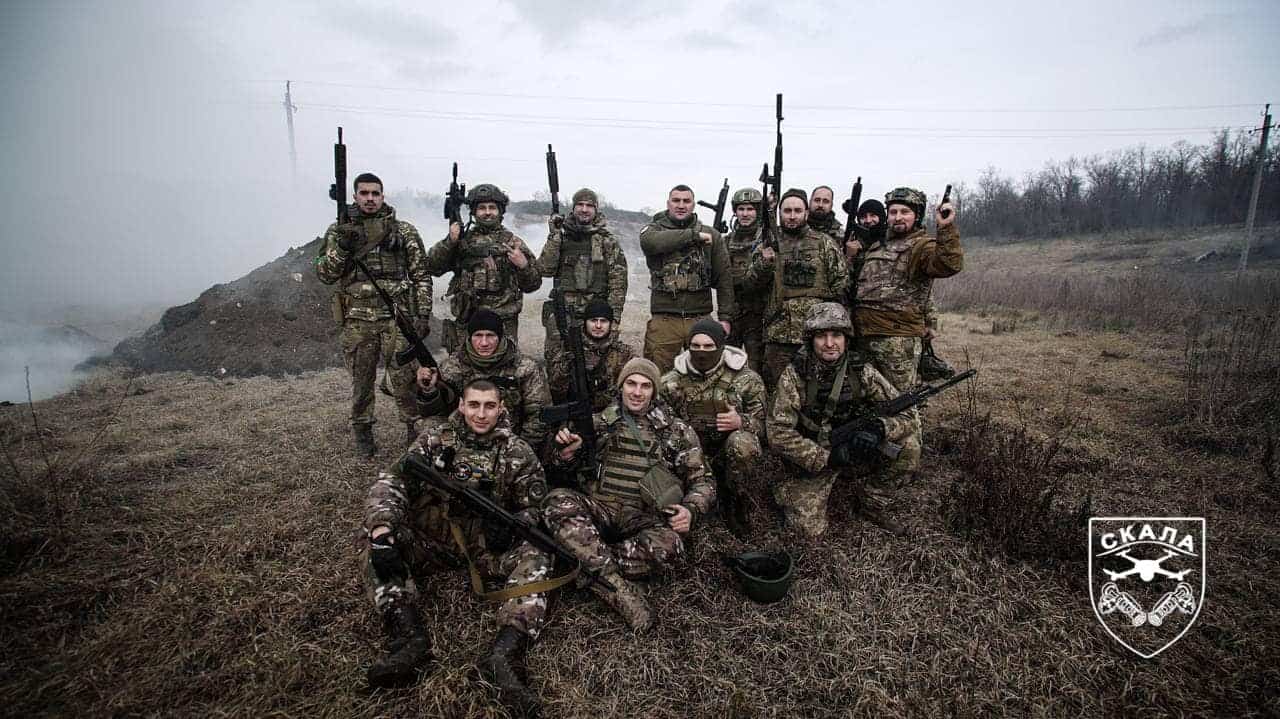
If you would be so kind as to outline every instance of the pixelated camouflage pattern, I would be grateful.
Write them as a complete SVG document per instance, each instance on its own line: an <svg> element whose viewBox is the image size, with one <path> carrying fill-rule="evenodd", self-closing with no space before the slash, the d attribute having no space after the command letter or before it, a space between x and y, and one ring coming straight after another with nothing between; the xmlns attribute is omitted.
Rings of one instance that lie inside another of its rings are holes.
<svg viewBox="0 0 1280 719"><path fill-rule="evenodd" d="M804 319L803 330L806 339L811 339L814 334L822 331L833 330L842 332L847 335L852 333L853 329L850 317L847 308L836 302L824 302L813 305Z"/></svg>
<svg viewBox="0 0 1280 719"><path fill-rule="evenodd" d="M760 230L758 222L748 227L736 226L726 239L734 285L736 310L730 318L731 330L727 344L744 349L748 356L748 367L760 374L764 348L764 331L763 324L767 295L751 290L746 283L747 273L750 267L752 257L760 242Z"/></svg>
<svg viewBox="0 0 1280 719"><path fill-rule="evenodd" d="M591 224L584 227L579 226L571 216L561 228L549 232L542 254L537 259L538 269L542 276L553 278L553 287L562 291L572 321L580 321L587 305L594 300L605 301L613 311L614 326L620 325L628 291L628 267L625 255L618 241L609 230L604 213L598 213ZM559 345L559 337L549 300L543 307L543 325L548 329L548 338L555 334L554 342Z"/></svg>
<svg viewBox="0 0 1280 719"><path fill-rule="evenodd" d="M958 231L953 223L940 228L936 240L922 228L899 236L892 236L862 254L862 268L856 288L849 291L856 292L855 311L860 332L865 335L920 337L924 332L933 279L952 276L963 269L963 255Z"/></svg>
<svg viewBox="0 0 1280 719"><path fill-rule="evenodd" d="M659 384L659 395L677 416L694 428L705 455L717 455L730 435L740 432L759 437L764 431L766 392L763 380L757 373L747 367L745 351L730 346L725 348L722 361L716 368L704 375L690 367L688 350L677 357L672 370L664 374ZM720 432L715 429L715 413L726 411L728 406L733 406L742 418L742 428L733 433Z"/></svg>
<svg viewBox="0 0 1280 719"><path fill-rule="evenodd" d="M449 272L453 273L447 292L454 321L464 325L476 309L485 308L493 311L505 320L518 317L522 309L524 294L538 290L542 280L536 261L537 257L521 239L502 226L489 230L475 224L455 242L446 236L427 252L427 268L432 275L441 276ZM507 256L508 248L519 248L529 262L523 269L517 269Z"/></svg>
<svg viewBox="0 0 1280 719"><path fill-rule="evenodd" d="M827 237L837 248L837 250L843 252L844 234L844 226L837 218L834 212L831 212L819 220L811 211L808 217L808 226L812 229Z"/></svg>
<svg viewBox="0 0 1280 719"><path fill-rule="evenodd" d="M747 277L747 283L754 291L768 294L768 302L764 315L765 319L764 336L766 343L796 344L804 341L803 323L811 307L819 303L842 299L848 282L849 271L843 255L825 236L807 227L805 235L797 240L785 236L773 259L765 259L760 249L754 253ZM806 286L776 286L779 281L777 265L780 261L800 264L811 268L814 274L813 284Z"/></svg>
<svg viewBox="0 0 1280 719"><path fill-rule="evenodd" d="M550 404L550 394L545 373L536 361L522 354L509 337L504 337L492 361L480 366L473 361L465 347L450 355L439 366L440 380L435 391L428 393L418 392L419 411L423 416L446 415L456 410L461 389L474 379L498 379L499 390L507 411L513 431L531 446L537 448L542 447L547 432L538 410Z"/></svg>
<svg viewBox="0 0 1280 719"><path fill-rule="evenodd" d="M613 336L600 340L584 339L584 353L592 399L592 412L601 412L617 397L617 378L624 365L635 356L633 349ZM550 359L548 366L548 381L552 400L558 403L567 401L571 386L572 354L561 347Z"/></svg>
<svg viewBox="0 0 1280 719"><path fill-rule="evenodd" d="M857 343L858 349L900 393L916 386L918 382L918 368L922 345L920 339L912 337L863 336ZM907 412L911 420L911 432L900 441L903 447L900 456L881 470L881 484L894 485L902 483L910 473L918 468L923 447L922 425L917 407Z"/></svg>
<svg viewBox="0 0 1280 719"><path fill-rule="evenodd" d="M371 234L398 238L399 250L385 250L381 244L363 255L362 260L377 282L395 301L398 307L409 317L430 318L432 306L432 282L421 238L416 228L408 222L397 220L394 208L387 204L375 215L366 218L352 204L348 211L353 223L359 226L363 243ZM338 292L344 295L345 318L372 321L389 318L392 314L365 276L351 262L352 254L339 246L340 235L337 222L326 229L323 245L315 261L316 274L323 284L338 284Z"/></svg>
<svg viewBox="0 0 1280 719"><path fill-rule="evenodd" d="M898 187L886 193L884 203L887 209L890 203L895 202L906 204L909 206L915 206L917 214L922 213L927 204L927 197L925 193L917 189L908 187Z"/></svg>
<svg viewBox="0 0 1280 719"><path fill-rule="evenodd" d="M637 525L635 515L615 506L574 490L560 488L552 490L543 506L546 523L558 540L578 558L587 569L605 574L618 573L630 578L662 574L671 571L684 557L684 544L680 535L658 520Z"/></svg>
<svg viewBox="0 0 1280 719"><path fill-rule="evenodd" d="M457 565L463 560L450 532L451 521L461 527L468 553L486 581L499 581L509 588L550 578L554 563L550 556L523 541L507 551L489 551L483 523L460 508L451 507L446 496L402 473L403 458L381 473L369 491L365 506L364 538L376 527L391 527L397 547L410 570L410 576L380 580L368 559L366 546L364 563L369 590L380 612L399 602L415 602L418 595L416 581L430 572ZM448 447L455 453L447 472L456 480L489 494L498 504L535 522L540 519L540 508L547 495L546 479L532 447L514 435L505 419L491 432L481 437L470 430L458 412L447 418L432 418L408 451L436 458ZM547 600L545 594L533 594L504 601L496 613L500 626L512 626L536 639L545 623Z"/></svg>
<svg viewBox="0 0 1280 719"><path fill-rule="evenodd" d="M406 348L408 344L392 319L373 321L350 318L344 321L340 336L340 342L345 362L352 379L352 406L350 418L351 425L370 425L374 423L375 385L378 365L383 365L391 393L396 403L399 420L403 422L415 421L421 415L415 397L415 377L417 362L410 362L398 367L394 358L396 353Z"/></svg>

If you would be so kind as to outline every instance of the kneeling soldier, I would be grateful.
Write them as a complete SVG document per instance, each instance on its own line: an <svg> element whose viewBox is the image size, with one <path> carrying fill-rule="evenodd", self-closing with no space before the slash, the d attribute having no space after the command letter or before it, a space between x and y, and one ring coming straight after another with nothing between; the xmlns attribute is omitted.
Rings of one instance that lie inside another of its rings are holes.
<svg viewBox="0 0 1280 719"><path fill-rule="evenodd" d="M489 654L479 662L480 672L503 692L503 700L523 707L535 702L520 677L525 649L543 628L547 603L546 594L553 558L524 541L510 547L511 539L451 506L443 494L416 480L404 467L410 453L424 454L456 481L483 492L507 510L537 522L539 508L548 491L543 471L532 448L512 432L497 386L486 380L474 380L464 388L456 411L447 418L432 418L404 457L378 478L368 493L364 526L369 542L366 565L368 585L387 632L387 654L372 665L366 674L371 687L399 687L414 684L435 660L414 603L418 595L415 579L430 569L457 563L457 552L471 566L474 587L486 578L503 580L506 588L484 596L502 602L496 616L500 629Z"/></svg>
<svg viewBox="0 0 1280 719"><path fill-rule="evenodd" d="M854 434L852 441L833 448L830 441L831 430L855 419L865 403L889 400L899 393L871 364L847 351L853 330L846 308L836 303L819 303L810 309L804 324L806 342L783 370L766 424L771 450L800 469L799 474L774 485L774 495L788 523L809 536L819 536L827 529L827 501L834 482L840 477L859 483L860 514L873 523L894 534L903 535L904 529L886 515L892 488L882 485L884 473L865 479L858 477L870 473L878 459L882 443L887 439L898 443L912 432L911 411L880 419Z"/></svg>
<svg viewBox="0 0 1280 719"><path fill-rule="evenodd" d="M635 357L619 373L620 396L595 418L599 450L598 470L586 494L567 489L553 489L544 504L544 520L559 541L578 557L586 569L599 573L616 591L592 589L624 618L631 629L642 632L652 627L654 619L646 598L629 579L659 573L673 566L685 554L682 536L713 507L716 486L705 474L702 453L694 432L657 398L658 367L648 360ZM572 463L583 443L581 437L563 428L555 437L561 448L556 460Z"/></svg>
<svg viewBox="0 0 1280 719"><path fill-rule="evenodd" d="M685 351L676 357L673 370L661 377L660 394L676 414L690 424L697 434L705 457L709 457L718 482L721 510L730 529L740 537L749 532L749 517L741 492L744 478L762 454L760 438L764 430L766 393L761 377L747 366L747 354L741 349L727 345L723 326L707 317L695 323L690 332Z"/></svg>

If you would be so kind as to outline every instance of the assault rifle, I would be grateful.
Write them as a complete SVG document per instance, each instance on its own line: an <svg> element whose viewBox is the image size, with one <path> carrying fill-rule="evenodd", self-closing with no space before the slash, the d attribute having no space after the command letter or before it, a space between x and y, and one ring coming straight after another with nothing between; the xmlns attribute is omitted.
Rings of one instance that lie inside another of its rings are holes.
<svg viewBox="0 0 1280 719"><path fill-rule="evenodd" d="M940 207L950 201L950 196L952 189L952 185L948 184L945 189L943 197L939 205ZM947 209L941 211L941 216L945 219L949 217L951 213L951 210Z"/></svg>
<svg viewBox="0 0 1280 719"><path fill-rule="evenodd" d="M845 228L843 242L847 243L851 240L858 225L857 211L861 201L861 197L863 188L860 175L858 176L851 189L851 196L843 203L842 207L847 214L847 223Z"/></svg>
<svg viewBox="0 0 1280 719"><path fill-rule="evenodd" d="M452 179L445 197L443 216L451 224L456 223L462 225L461 207L466 204L466 185L457 183L458 173L458 165L455 161L452 165ZM464 233L466 228L463 228Z"/></svg>
<svg viewBox="0 0 1280 719"><path fill-rule="evenodd" d="M551 214L556 215L560 215L560 210L558 196L559 189L558 170L556 156L551 144L547 144L546 160L547 172L551 198Z"/></svg>
<svg viewBox="0 0 1280 719"><path fill-rule="evenodd" d="M536 524L506 510L484 494L444 475L439 467L424 455L416 452L407 453L402 462L403 471L411 477L446 494L450 498L458 501L488 524L505 528L534 547L560 559L574 563L577 571L586 578L589 583L611 592L615 589L597 574L581 568L581 563L576 556L541 529Z"/></svg>
<svg viewBox="0 0 1280 719"><path fill-rule="evenodd" d="M343 141L343 130L340 125L337 129L337 142L334 147L335 182L330 186L329 197L336 202L336 219L339 224L349 222L346 195L346 177L347 173L346 152L346 147Z"/></svg>
<svg viewBox="0 0 1280 719"><path fill-rule="evenodd" d="M725 178L716 203L712 204L700 199L697 204L712 210L714 213L714 217L712 225L717 232L723 234L728 231L728 224L723 220L728 199L729 185L727 178Z"/></svg>
<svg viewBox="0 0 1280 719"><path fill-rule="evenodd" d="M552 289L550 295L556 323L562 343L571 353L571 365L569 401L543 408L540 413L542 420L549 430L566 423L571 424L573 433L583 437L583 449L587 467L594 468L596 457L596 436L593 419L593 407L591 387L588 377L580 322L571 316L565 304L562 289Z"/></svg>
<svg viewBox="0 0 1280 719"><path fill-rule="evenodd" d="M774 155L773 175L768 177L773 189L775 200L780 200L782 189L783 151L783 143L781 125L783 119L782 108L782 93L776 93L776 139Z"/></svg>
<svg viewBox="0 0 1280 719"><path fill-rule="evenodd" d="M905 392L892 399L881 402L865 403L860 409L858 416L848 422L833 429L830 436L831 447L834 448L848 443L855 433L868 429L882 417L889 417L914 407L950 387L976 375L977 369L969 369L937 385L924 385L919 388ZM902 450L901 446L886 439L882 441L878 448L882 454L891 459L896 458Z"/></svg>
<svg viewBox="0 0 1280 719"><path fill-rule="evenodd" d="M770 184L771 179L768 163L764 163L760 177L762 184L761 200L757 219L761 229L760 245L771 247L777 250L778 246L777 238L770 220L769 199Z"/></svg>

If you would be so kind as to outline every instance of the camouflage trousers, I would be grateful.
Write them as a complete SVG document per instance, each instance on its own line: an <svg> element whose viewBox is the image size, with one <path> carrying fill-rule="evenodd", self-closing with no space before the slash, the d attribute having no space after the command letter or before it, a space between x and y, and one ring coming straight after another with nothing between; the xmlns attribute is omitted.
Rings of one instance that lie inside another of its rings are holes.
<svg viewBox="0 0 1280 719"><path fill-rule="evenodd" d="M670 314L655 314L648 320L644 337L643 356L656 364L662 375L674 368L674 359L683 349L690 329L702 316L685 316Z"/></svg>
<svg viewBox="0 0 1280 719"><path fill-rule="evenodd" d="M409 571L408 576L380 579L369 560L367 543L361 558L369 594L380 614L396 603L414 603L418 598L417 580L458 566L466 562L452 537L449 522L442 505L431 505L412 512L412 525L393 528L395 542ZM554 562L550 555L523 541L502 553L486 549L484 527L477 519L458 519L467 547L467 551L485 584L501 584L505 587L517 587L551 578ZM496 619L498 626L510 626L536 639L545 625L547 609L547 594L537 593L504 600L498 608Z"/></svg>
<svg viewBox="0 0 1280 719"><path fill-rule="evenodd" d="M441 321L442 331L441 335L442 345L450 355L456 352L462 347L462 342L466 336L466 321L446 320ZM504 336L510 338L515 345L519 347L519 319L517 315L509 318L503 318Z"/></svg>
<svg viewBox="0 0 1280 719"><path fill-rule="evenodd" d="M544 520L556 538L580 560L585 568L605 574L616 572L631 578L663 573L678 563L684 556L684 545L680 535L654 516L655 522L634 509L620 509L574 490L560 488L551 491L544 502Z"/></svg>
<svg viewBox="0 0 1280 719"><path fill-rule="evenodd" d="M699 438L705 457L710 458L710 465L717 479L719 494L727 499L735 496L744 485L744 481L761 456L762 448L759 438L754 434L741 430L726 433L716 433L712 435L700 432Z"/></svg>
<svg viewBox="0 0 1280 719"><path fill-rule="evenodd" d="M731 319L731 331L726 344L742 348L748 355L748 367L761 375L765 350L763 330L763 307L753 311L741 312Z"/></svg>
<svg viewBox="0 0 1280 719"><path fill-rule="evenodd" d="M847 468L843 469L825 469L815 474L793 468L793 474L773 486L774 499L783 513L787 524L810 538L824 534L828 527L827 511L829 498L837 482L848 484L854 494L854 504L859 510L884 511L890 509L896 484L882 472L866 469Z"/></svg>
<svg viewBox="0 0 1280 719"><path fill-rule="evenodd" d="M900 392L906 391L916 385L918 380L917 374L922 345L918 337L865 336L858 341L858 349L864 352L877 370ZM921 420L917 408L909 411L912 421L912 432L901 443L903 448L899 457L886 465L882 472L888 475L880 483L886 486L900 483L903 478L918 468L922 451L923 440Z"/></svg>
<svg viewBox="0 0 1280 719"><path fill-rule="evenodd" d="M769 342L765 344L764 352L762 377L767 388L775 388L783 372L794 356L803 345L797 344Z"/></svg>
<svg viewBox="0 0 1280 719"><path fill-rule="evenodd" d="M409 345L399 332L393 319L371 321L348 318L344 323L339 337L346 364L352 379L352 407L350 419L352 425L370 425L374 423L375 382L379 364L383 365L390 390L396 402L399 419L403 422L415 421L419 415L416 401L415 380L417 364L412 361L401 367L395 365L394 354Z"/></svg>

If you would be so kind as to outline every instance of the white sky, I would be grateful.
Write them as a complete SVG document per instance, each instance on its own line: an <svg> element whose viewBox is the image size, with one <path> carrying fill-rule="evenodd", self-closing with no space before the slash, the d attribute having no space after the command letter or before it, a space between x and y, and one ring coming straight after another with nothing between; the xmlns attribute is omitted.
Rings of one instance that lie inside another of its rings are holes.
<svg viewBox="0 0 1280 719"><path fill-rule="evenodd" d="M228 281L321 233L330 216L331 146L336 125L346 128L351 174L374 170L393 188L444 190L452 160L466 183L495 182L520 200L545 187L544 147L555 144L564 196L586 183L623 208L662 207L667 187L685 181L710 200L726 175L733 189L752 184L774 148L773 94L784 92L785 186L832 184L840 196L860 174L869 197L903 183L937 194L947 182L972 182L988 164L1017 178L1053 159L1103 153L1138 144L1204 143L1217 128L1257 125L1262 103L1280 99L1280 4L1269 2L983 3L795 2L748 0L693 4L608 0L586 3L475 0L464 3L6 3L0 10L6 124L0 137L8 171L2 185L19 210L0 230L6 261L0 300L11 308L28 302L187 301L212 283ZM294 80L298 181L291 179L282 97L285 79ZM441 229L435 210L417 220L430 244Z"/></svg>

